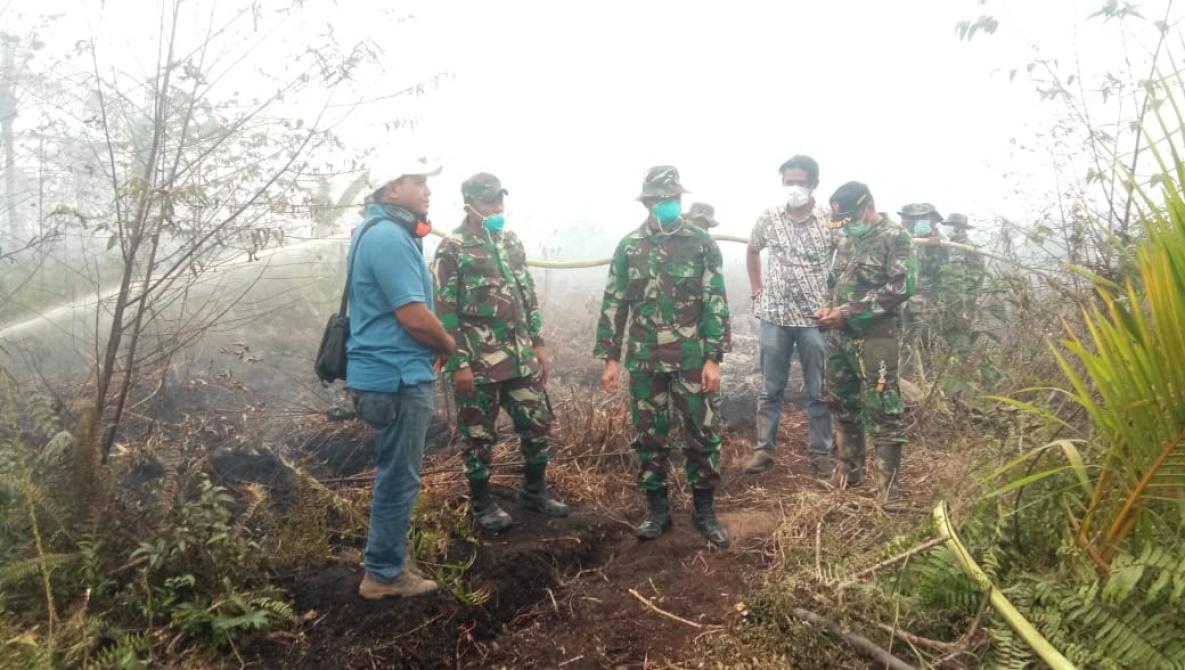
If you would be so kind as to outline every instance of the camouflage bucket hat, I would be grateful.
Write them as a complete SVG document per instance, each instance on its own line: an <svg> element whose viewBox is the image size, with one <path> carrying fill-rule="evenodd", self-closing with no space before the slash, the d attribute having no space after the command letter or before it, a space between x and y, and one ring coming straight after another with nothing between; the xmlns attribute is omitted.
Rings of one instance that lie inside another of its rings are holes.
<svg viewBox="0 0 1185 670"><path fill-rule="evenodd" d="M637 198L638 200L659 199L667 199L689 192L681 186L678 170L673 166L664 165L652 167L648 170L644 180L642 192Z"/></svg>
<svg viewBox="0 0 1185 670"><path fill-rule="evenodd" d="M944 225L950 226L959 229L972 229L975 227L970 224L966 215L959 213L953 213L948 216L950 217L940 222Z"/></svg>
<svg viewBox="0 0 1185 670"><path fill-rule="evenodd" d="M502 187L500 180L494 175L482 172L474 175L464 181L461 186L461 192L464 200L491 200L501 196L508 195L508 191Z"/></svg>
<svg viewBox="0 0 1185 670"><path fill-rule="evenodd" d="M943 218L932 203L912 203L904 206L898 213L901 217L918 218L925 216L932 215L939 220Z"/></svg>
<svg viewBox="0 0 1185 670"><path fill-rule="evenodd" d="M691 204L685 215L686 218L705 228L713 228L719 226L719 222L714 217L714 207L706 203L698 202Z"/></svg>

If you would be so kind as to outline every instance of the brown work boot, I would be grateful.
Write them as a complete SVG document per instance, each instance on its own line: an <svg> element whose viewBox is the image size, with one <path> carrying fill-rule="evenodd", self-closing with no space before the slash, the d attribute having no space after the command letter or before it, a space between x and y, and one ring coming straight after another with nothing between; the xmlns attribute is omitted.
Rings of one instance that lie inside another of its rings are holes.
<svg viewBox="0 0 1185 670"><path fill-rule="evenodd" d="M437 590L437 584L433 581L422 578L412 574L410 570L405 570L399 577L389 583L380 581L367 572L359 586L358 592L361 597L368 600L379 600L384 598L405 597L412 597L431 593Z"/></svg>
<svg viewBox="0 0 1185 670"><path fill-rule="evenodd" d="M757 474L766 471L776 463L772 452L766 449L756 449L751 457L744 463L744 474Z"/></svg>

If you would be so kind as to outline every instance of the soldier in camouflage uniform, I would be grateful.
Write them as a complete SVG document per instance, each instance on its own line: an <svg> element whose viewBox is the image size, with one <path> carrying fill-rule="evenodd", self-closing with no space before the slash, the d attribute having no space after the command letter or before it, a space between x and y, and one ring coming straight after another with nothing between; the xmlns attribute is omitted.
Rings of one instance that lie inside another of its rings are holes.
<svg viewBox="0 0 1185 670"><path fill-rule="evenodd" d="M685 215L685 218L699 228L706 230L719 226L719 222L714 217L714 207L706 203L696 202L691 205Z"/></svg>
<svg viewBox="0 0 1185 670"><path fill-rule="evenodd" d="M916 244L915 253L918 263L918 276L916 292L905 307L905 329L910 346L916 343L922 350L929 350L945 328L940 319L943 312L941 305L943 293L942 280L943 270L949 262L949 249L937 244ZM937 225L943 218L931 203L912 203L906 205L898 212L902 219L901 225L917 240L943 240Z"/></svg>
<svg viewBox="0 0 1185 670"><path fill-rule="evenodd" d="M496 420L501 406L512 418L526 463L524 485L518 496L525 507L553 516L566 516L569 508L548 493L544 477L548 461L551 412L545 389L550 363L543 343L541 317L533 279L527 268L524 248L514 232L504 230L503 199L507 192L495 176L480 172L464 182L461 189L467 212L464 222L437 249L434 266L438 314L446 330L457 342L457 352L450 357L444 369L454 384L458 409L458 425L464 441L465 468L471 491L470 513L484 529L500 531L514 523L490 496L489 479L492 450L497 441Z"/></svg>
<svg viewBox="0 0 1185 670"><path fill-rule="evenodd" d="M693 522L714 545L727 546L729 536L714 514L714 490L719 480L719 409L720 363L730 343L729 317L720 250L708 234L681 215L680 200L684 191L674 166L658 166L648 170L639 199L650 213L645 222L618 244L610 266L593 356L605 360L602 384L610 394L618 389L624 336L628 325L629 341L624 364L630 375L631 414L635 435L632 445L641 459L638 487L646 492L650 514L635 530L640 539L654 539L671 527L667 486L670 450L667 443L672 407L682 414L686 442L683 448L687 480L693 489Z"/></svg>
<svg viewBox="0 0 1185 670"><path fill-rule="evenodd" d="M947 262L942 271L942 284L944 288L942 321L944 326L944 335L955 353L965 353L970 350L973 337L973 327L978 305L978 296L987 275L982 255L969 251L950 249ZM951 228L950 238L952 242L972 247L967 231L973 227L964 214L952 213L942 224Z"/></svg>
<svg viewBox="0 0 1185 670"><path fill-rule="evenodd" d="M816 313L820 327L830 328L828 373L829 399L840 426L837 443L842 467L837 468L839 486L850 486L860 482L865 466L865 430L871 435L879 463L878 489L887 499L896 492L902 446L906 441L902 420L902 401L898 381L901 306L913 294L918 268L911 251L910 234L877 210L868 186L854 181L842 185L831 197L832 221L842 226L844 235L837 252L830 276L831 306Z"/></svg>

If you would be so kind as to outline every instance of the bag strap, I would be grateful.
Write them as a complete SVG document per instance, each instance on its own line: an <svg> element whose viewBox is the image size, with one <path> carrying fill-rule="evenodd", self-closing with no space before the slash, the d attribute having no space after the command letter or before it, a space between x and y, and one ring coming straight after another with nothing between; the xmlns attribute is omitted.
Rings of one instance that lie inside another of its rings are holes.
<svg viewBox="0 0 1185 670"><path fill-rule="evenodd" d="M367 220L360 229L348 255L347 270L347 276L342 295L338 314L343 317L347 315L348 303L352 277L352 270L354 257L361 243L363 235L375 224L388 218L387 217L379 216Z"/></svg>
<svg viewBox="0 0 1185 670"><path fill-rule="evenodd" d="M496 241L488 230L486 232L487 236L495 250L499 263L499 272L503 267L509 272L511 281L518 292L522 306L526 311L528 302L526 292L509 260L504 256L509 254L509 250L505 242L505 237L503 232ZM523 316L529 324L529 313ZM521 247L521 240L518 242Z"/></svg>

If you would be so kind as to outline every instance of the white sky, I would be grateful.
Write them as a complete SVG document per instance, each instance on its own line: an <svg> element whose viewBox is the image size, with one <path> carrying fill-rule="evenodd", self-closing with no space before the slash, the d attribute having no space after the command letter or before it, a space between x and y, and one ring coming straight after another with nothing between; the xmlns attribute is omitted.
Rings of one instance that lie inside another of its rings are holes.
<svg viewBox="0 0 1185 670"><path fill-rule="evenodd" d="M895 211L907 201L933 201L941 211L1022 218L1053 182L1046 165L1016 145L1029 145L1061 109L1054 103L1041 103L1022 75L1009 84L1008 69L1025 65L1037 43L1042 53L1071 61L1076 58L1087 75L1122 63L1124 45L1117 24L1086 19L1104 0L1000 1L981 6L972 0L709 2L662 0L605 0L596 3L446 0L382 5L306 0L306 13L277 30L267 46L251 52L251 65L276 74L284 65L278 56L329 24L343 42L369 37L385 44L384 73L371 75L334 101L389 93L428 73L448 69L453 77L438 91L423 98L369 104L336 121L338 131L357 148L374 143L396 152L407 141L443 156L447 171L434 182L433 219L449 228L460 214L459 181L478 170L497 173L509 190L510 222L528 237L571 226L594 227L606 235L603 248L565 252L565 257L604 253L644 215L634 199L647 166L667 162L680 168L691 199L714 203L725 233L746 234L759 211L781 200L777 165L795 153L809 153L821 163L820 200L849 178L868 182L882 211ZM71 15L49 36L72 40L85 33L100 34L106 63L150 69L157 20L144 1L15 0L23 12L69 8ZM997 35L959 42L954 24L982 13L996 14L1002 24ZM186 38L196 41L211 9L224 16L240 3L189 2ZM414 135L383 132L382 122L412 113L422 121ZM227 79L227 87L251 87L254 70L241 68ZM1144 47L1130 41L1126 46L1138 72L1146 72ZM1140 6L1149 19L1160 18L1163 1Z"/></svg>

